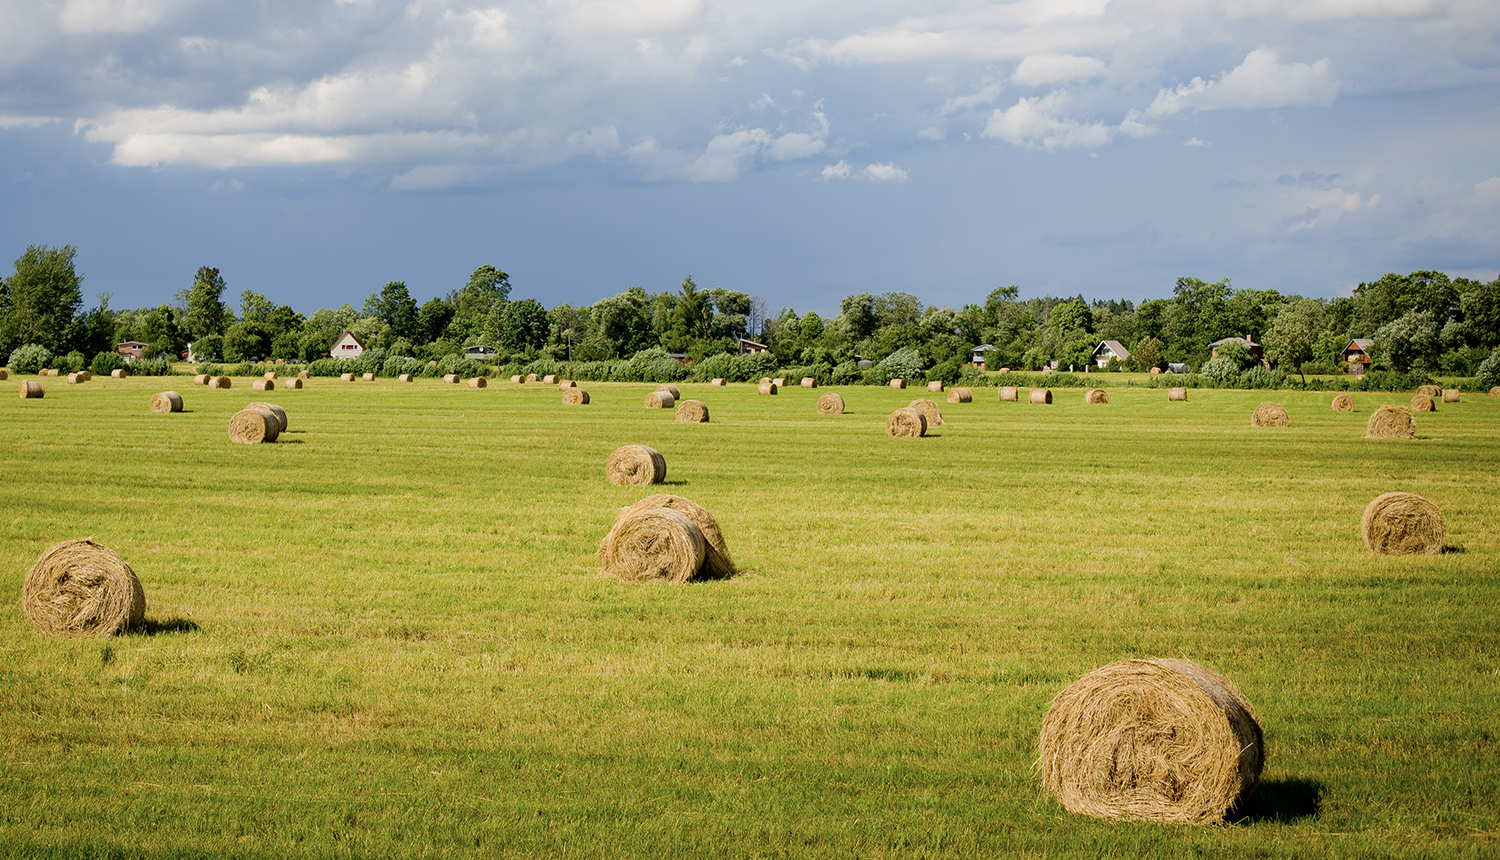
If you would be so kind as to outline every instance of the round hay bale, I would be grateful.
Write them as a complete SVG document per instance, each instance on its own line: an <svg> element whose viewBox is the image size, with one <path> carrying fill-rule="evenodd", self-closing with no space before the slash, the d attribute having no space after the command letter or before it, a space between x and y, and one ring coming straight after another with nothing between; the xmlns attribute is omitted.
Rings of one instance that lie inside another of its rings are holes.
<svg viewBox="0 0 1500 860"><path fill-rule="evenodd" d="M85 370L78 372L82 382L87 382L92 380L92 372Z"/></svg>
<svg viewBox="0 0 1500 860"><path fill-rule="evenodd" d="M778 387L778 389L786 387L786 382L785 378L779 377L778 378L774 378L770 381Z"/></svg>
<svg viewBox="0 0 1500 860"><path fill-rule="evenodd" d="M938 404L930 399L917 399L908 404L908 408L914 408L922 413L928 428L940 426L944 423Z"/></svg>
<svg viewBox="0 0 1500 860"><path fill-rule="evenodd" d="M355 377L353 373L340 373L340 380L344 382L350 382L354 381Z"/></svg>
<svg viewBox="0 0 1500 860"><path fill-rule="evenodd" d="M8 372L5 368L0 368L0 381L4 381L8 379Z"/></svg>
<svg viewBox="0 0 1500 860"><path fill-rule="evenodd" d="M675 419L676 423L709 423L710 419L706 404L696 399L683 400L677 405Z"/></svg>
<svg viewBox="0 0 1500 860"><path fill-rule="evenodd" d="M376 378L376 374L371 372L363 373L361 377L363 381L369 382L373 382Z"/></svg>
<svg viewBox="0 0 1500 860"><path fill-rule="evenodd" d="M226 376L216 376L210 378L208 385L209 389L224 390L232 389L232 380Z"/></svg>
<svg viewBox="0 0 1500 860"><path fill-rule="evenodd" d="M1370 418L1367 424L1367 433L1365 438L1374 439L1416 439L1415 427L1411 412L1406 407L1396 406L1381 406Z"/></svg>
<svg viewBox="0 0 1500 860"><path fill-rule="evenodd" d="M940 393L944 391L944 382L941 380L930 380L927 384L927 390L931 393Z"/></svg>
<svg viewBox="0 0 1500 860"><path fill-rule="evenodd" d="M1188 660L1125 660L1096 669L1063 690L1052 702L1040 729L1038 765L1047 789L1071 812L1100 818L1164 822L1208 823L1218 821L1256 788L1264 765L1263 735L1254 708L1234 684L1216 673Z"/></svg>
<svg viewBox="0 0 1500 860"><path fill-rule="evenodd" d="M1000 402L1018 402L1018 388L1013 386L1003 386L998 389L999 395Z"/></svg>
<svg viewBox="0 0 1500 860"><path fill-rule="evenodd" d="M1436 412L1436 405L1431 396L1423 394L1416 394L1411 399L1409 407L1413 413L1422 412Z"/></svg>
<svg viewBox="0 0 1500 860"><path fill-rule="evenodd" d="M510 382L514 384L524 384L525 378L521 375L512 375L510 378Z"/></svg>
<svg viewBox="0 0 1500 860"><path fill-rule="evenodd" d="M183 411L183 400L180 394L174 391L164 391L153 395L150 402L150 412L155 413L177 413Z"/></svg>
<svg viewBox="0 0 1500 860"><path fill-rule="evenodd" d="M1286 410L1280 404L1273 402L1263 402L1255 410L1252 416L1251 427L1269 427L1276 428L1288 426L1289 420Z"/></svg>
<svg viewBox="0 0 1500 860"><path fill-rule="evenodd" d="M830 392L821 395L817 403L817 412L820 414L842 414L845 410L845 403L842 397L838 394Z"/></svg>
<svg viewBox="0 0 1500 860"><path fill-rule="evenodd" d="M409 383L413 382L414 376L408 373L400 374L397 376L398 382Z"/></svg>
<svg viewBox="0 0 1500 860"><path fill-rule="evenodd" d="M758 386L758 394L763 395L776 395L778 391L778 387L774 382L768 381L761 381Z"/></svg>
<svg viewBox="0 0 1500 860"><path fill-rule="evenodd" d="M1433 398L1438 398L1441 394L1440 386L1429 384L1419 386L1415 393Z"/></svg>
<svg viewBox="0 0 1500 860"><path fill-rule="evenodd" d="M577 387L574 380L560 380L557 384L559 390L565 390L571 388Z"/></svg>
<svg viewBox="0 0 1500 860"><path fill-rule="evenodd" d="M721 387L726 386L726 382L724 378L713 378L710 382L710 386Z"/></svg>
<svg viewBox="0 0 1500 860"><path fill-rule="evenodd" d="M274 443L280 432L279 421L273 413L265 409L247 408L234 414L230 420L228 429L230 441L245 444Z"/></svg>
<svg viewBox="0 0 1500 860"><path fill-rule="evenodd" d="M972 403L973 395L972 389L967 387L958 387L948 391L947 401L951 403Z"/></svg>
<svg viewBox="0 0 1500 860"><path fill-rule="evenodd" d="M246 405L245 409L257 409L270 412L276 419L278 426L278 432L285 432L288 426L287 414L283 408L278 405L264 402L253 402Z"/></svg>
<svg viewBox="0 0 1500 860"><path fill-rule="evenodd" d="M1335 396L1331 404L1331 411L1339 413L1352 413L1354 410L1354 402L1352 396L1342 393Z"/></svg>
<svg viewBox="0 0 1500 860"><path fill-rule="evenodd" d="M281 381L281 388L288 390L300 390L304 388L304 381L299 378L293 377Z"/></svg>
<svg viewBox="0 0 1500 860"><path fill-rule="evenodd" d="M647 510L669 509L685 515L703 535L706 545L706 558L694 577L701 579L721 579L731 577L737 572L721 530L714 515L705 508L690 500L670 494L659 494L647 497L622 511L621 518Z"/></svg>
<svg viewBox="0 0 1500 860"><path fill-rule="evenodd" d="M1494 386L1489 392L1489 396L1494 397L1500 397L1500 386Z"/></svg>
<svg viewBox="0 0 1500 860"><path fill-rule="evenodd" d="M58 376L60 372L54 369L43 369L38 372L38 376L51 377Z"/></svg>
<svg viewBox="0 0 1500 860"><path fill-rule="evenodd" d="M129 372L122 368L118 368L113 370L112 369L110 376L115 379L121 379L129 377ZM5 378L1 374L0 379Z"/></svg>
<svg viewBox="0 0 1500 860"><path fill-rule="evenodd" d="M535 383L539 380L536 373L526 374L525 381L527 383Z"/></svg>
<svg viewBox="0 0 1500 860"><path fill-rule="evenodd" d="M206 374L198 374L193 377L193 384L207 386L210 380L210 376Z"/></svg>
<svg viewBox="0 0 1500 860"><path fill-rule="evenodd" d="M275 381L263 378L252 381L252 390L257 391L273 391L277 388Z"/></svg>
<svg viewBox="0 0 1500 860"><path fill-rule="evenodd" d="M590 402L588 393L582 389L574 387L562 389L562 402L566 405L586 405Z"/></svg>
<svg viewBox="0 0 1500 860"><path fill-rule="evenodd" d="M1085 399L1085 404L1108 404L1108 396L1106 391L1102 389L1091 389L1086 392Z"/></svg>
<svg viewBox="0 0 1500 860"><path fill-rule="evenodd" d="M1152 366L1149 370L1149 375L1159 375L1161 372L1161 368Z"/></svg>
<svg viewBox="0 0 1500 860"><path fill-rule="evenodd" d="M906 382L904 379L896 378L889 381L889 387L893 389L906 389Z"/></svg>
<svg viewBox="0 0 1500 860"><path fill-rule="evenodd" d="M306 381L310 378L309 373L304 370L297 373L296 378Z"/></svg>
<svg viewBox="0 0 1500 860"><path fill-rule="evenodd" d="M808 389L813 389L817 388L817 380L813 377L803 377L800 382L800 387Z"/></svg>
<svg viewBox="0 0 1500 860"><path fill-rule="evenodd" d="M483 389L487 387L487 378L482 376L478 377L474 377L468 380L468 386L472 389Z"/></svg>
<svg viewBox="0 0 1500 860"><path fill-rule="evenodd" d="M887 419L887 434L894 438L915 438L924 436L927 429L926 419L921 411L910 407L894 410Z"/></svg>
<svg viewBox="0 0 1500 860"><path fill-rule="evenodd" d="M1456 389L1444 389L1442 393L1442 403L1456 403L1460 402L1460 391Z"/></svg>
<svg viewBox="0 0 1500 860"><path fill-rule="evenodd" d="M643 582L659 580L680 584L692 580L707 559L706 542L702 533L686 514L669 508L655 508L647 510L623 512L600 544L597 557L604 573L625 582Z"/></svg>
<svg viewBox="0 0 1500 860"><path fill-rule="evenodd" d="M1010 372L1010 368L1006 367L1003 367L999 369L998 373L1004 374L1008 374Z"/></svg>
<svg viewBox="0 0 1500 860"><path fill-rule="evenodd" d="M83 373L70 373L66 378L67 384L79 384L88 381L88 379Z"/></svg>
<svg viewBox="0 0 1500 860"><path fill-rule="evenodd" d="M676 385L666 384L660 384L655 391L669 393L672 397L673 401L680 401L682 398L680 390Z"/></svg>
<svg viewBox="0 0 1500 860"><path fill-rule="evenodd" d="M141 583L131 568L115 552L91 539L78 539L61 542L48 549L31 567L24 583L22 601L26 615L38 632L46 635L70 638L103 638L127 631L143 622L146 600Z"/></svg>
<svg viewBox="0 0 1500 860"><path fill-rule="evenodd" d="M762 377L757 383L762 384L772 383L774 381L768 377Z"/></svg>
<svg viewBox="0 0 1500 860"><path fill-rule="evenodd" d="M558 383L558 378L556 374L548 374L543 376L542 380L543 384L554 385Z"/></svg>
<svg viewBox="0 0 1500 860"><path fill-rule="evenodd" d="M665 409L672 408L675 401L675 399L670 392L662 391L655 391L648 393L645 403L646 408L651 409Z"/></svg>
<svg viewBox="0 0 1500 860"><path fill-rule="evenodd" d="M1377 554L1390 555L1421 554L1433 555L1443 552L1446 536L1444 520L1437 506L1420 495L1404 492L1390 492L1377 497L1365 509L1361 523L1361 535L1368 548Z"/></svg>
<svg viewBox="0 0 1500 860"><path fill-rule="evenodd" d="M459 374L445 374L442 381L446 384L457 384L461 381Z"/></svg>
<svg viewBox="0 0 1500 860"><path fill-rule="evenodd" d="M1031 389L1029 396L1029 402L1033 404L1051 404L1052 400L1052 394L1050 389Z"/></svg>
<svg viewBox="0 0 1500 860"><path fill-rule="evenodd" d="M1169 402L1178 401L1187 402L1187 389L1184 387L1175 387L1168 390L1168 398Z"/></svg>
<svg viewBox="0 0 1500 860"><path fill-rule="evenodd" d="M609 482L617 486L644 485L659 484L665 479L667 468L663 455L655 449L644 445L624 445L612 452L606 462L606 474Z"/></svg>
<svg viewBox="0 0 1500 860"><path fill-rule="evenodd" d="M273 380L277 379L277 373L274 371L268 371L263 374L263 378L267 380Z"/></svg>
<svg viewBox="0 0 1500 860"><path fill-rule="evenodd" d="M40 399L44 397L44 384L39 380L24 380L20 383L19 390L19 399Z"/></svg>

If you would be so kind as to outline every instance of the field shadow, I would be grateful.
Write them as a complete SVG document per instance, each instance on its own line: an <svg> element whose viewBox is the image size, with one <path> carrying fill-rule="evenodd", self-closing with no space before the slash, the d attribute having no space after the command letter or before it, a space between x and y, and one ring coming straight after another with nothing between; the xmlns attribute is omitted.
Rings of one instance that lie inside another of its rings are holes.
<svg viewBox="0 0 1500 860"><path fill-rule="evenodd" d="M1297 778L1265 781L1261 783L1243 807L1227 816L1229 820L1236 823L1278 822L1290 822L1317 816L1321 808L1322 782L1315 780Z"/></svg>
<svg viewBox="0 0 1500 860"><path fill-rule="evenodd" d="M188 619L178 618L162 619L163 620L145 619L133 632L148 636L153 636L169 634L198 632L202 629L197 623Z"/></svg>
<svg viewBox="0 0 1500 860"><path fill-rule="evenodd" d="M667 486L685 486L689 484L689 481L685 480L663 480L660 484Z"/></svg>
<svg viewBox="0 0 1500 860"><path fill-rule="evenodd" d="M1445 545L1440 552L1443 554L1460 554L1466 552L1465 548L1461 546Z"/></svg>

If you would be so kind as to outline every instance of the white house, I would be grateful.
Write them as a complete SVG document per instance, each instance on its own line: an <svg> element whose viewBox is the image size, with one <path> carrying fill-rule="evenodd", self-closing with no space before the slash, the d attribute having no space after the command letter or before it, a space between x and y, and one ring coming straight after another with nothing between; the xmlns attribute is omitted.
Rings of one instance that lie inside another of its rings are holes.
<svg viewBox="0 0 1500 860"><path fill-rule="evenodd" d="M985 363L986 353L997 348L987 343L978 346L974 348L971 354L971 363L981 368L987 369Z"/></svg>
<svg viewBox="0 0 1500 860"><path fill-rule="evenodd" d="M345 330L330 348L329 353L330 357L341 359L352 359L359 358L366 349L351 332Z"/></svg>
<svg viewBox="0 0 1500 860"><path fill-rule="evenodd" d="M1115 358L1122 362L1126 361L1130 355L1129 351L1119 342L1115 340L1102 340L1093 353L1093 358L1097 366L1101 368L1105 367L1111 358Z"/></svg>

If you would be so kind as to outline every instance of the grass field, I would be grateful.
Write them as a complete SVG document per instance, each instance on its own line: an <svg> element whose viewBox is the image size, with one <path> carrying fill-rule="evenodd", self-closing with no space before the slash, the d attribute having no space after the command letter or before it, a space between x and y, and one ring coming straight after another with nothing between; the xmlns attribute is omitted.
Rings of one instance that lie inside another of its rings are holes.
<svg viewBox="0 0 1500 860"><path fill-rule="evenodd" d="M0 400L0 855L11 857L428 857L475 856L976 857L1493 857L1500 852L1500 398L1473 396L1418 418L1418 442L1362 440L1369 413L1410 394L1355 394L1355 414L1332 414L1327 393L1197 391L1171 405L1159 389L1117 389L1107 405L1084 406L1082 390L1058 390L1052 406L998 402L991 388L970 404L942 404L946 423L921 440L886 439L885 416L926 392L845 388L846 415L815 415L818 390L681 387L710 407L712 423L686 426L642 405L651 386L588 383L592 404L566 408L552 386L310 382L304 391L205 390L185 379L98 379L77 387L49 378L45 400ZM1107 823L1071 815L1043 793L1033 767L1037 731L1051 697L1092 667L1132 657L1185 657L1225 673L1256 705L1267 737L1264 784L1230 824L1205 827ZM45 639L33 632L19 604L25 570L55 541L91 535L120 553L141 577L148 598L146 629L105 642ZM620 507L661 489L702 503L717 515L742 576L687 586L628 586L599 578L593 554ZM1445 512L1451 552L1429 557L1375 558L1360 543L1359 516L1372 497L1394 489L1422 493ZM623 443L651 444L668 459L666 488L615 488L602 477L607 453ZM258 398L284 406L291 424L277 445L231 445L228 416ZM1268 398L1289 409L1290 428L1251 429L1250 412ZM150 394L171 387L185 395L186 413L148 414Z"/></svg>

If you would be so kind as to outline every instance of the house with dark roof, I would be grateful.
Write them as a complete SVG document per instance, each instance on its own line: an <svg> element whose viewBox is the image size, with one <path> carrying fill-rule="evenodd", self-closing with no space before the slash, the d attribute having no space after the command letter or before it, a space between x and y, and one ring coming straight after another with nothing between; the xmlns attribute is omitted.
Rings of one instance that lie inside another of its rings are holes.
<svg viewBox="0 0 1500 860"><path fill-rule="evenodd" d="M1351 340L1341 352L1341 358L1345 365L1345 373L1356 375L1363 375L1370 367L1373 361L1369 351L1373 344L1373 339L1363 338L1356 338Z"/></svg>

